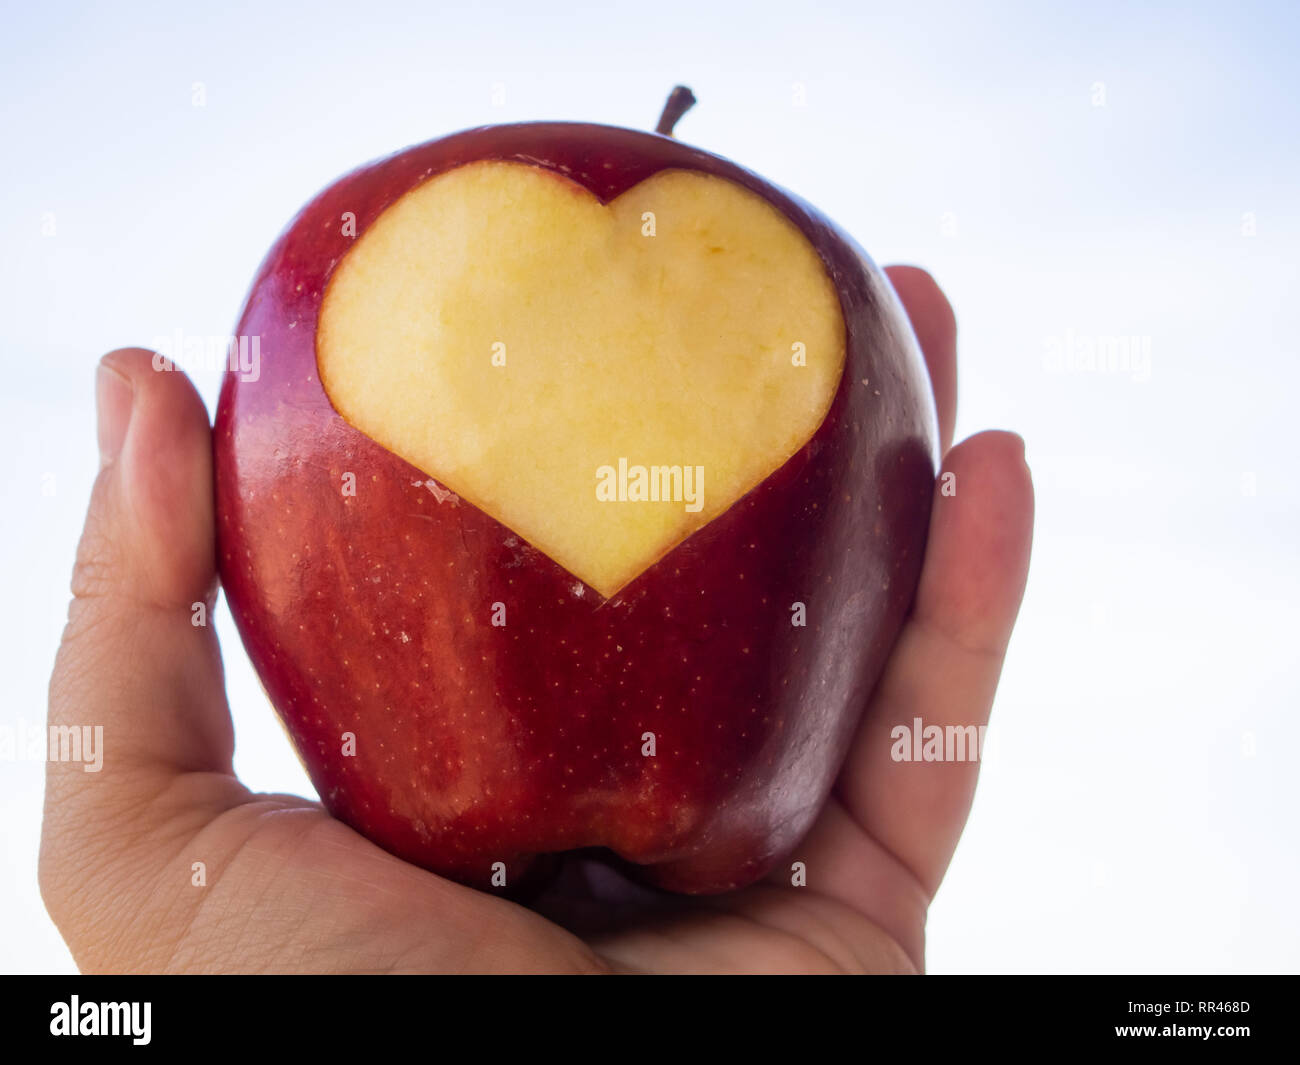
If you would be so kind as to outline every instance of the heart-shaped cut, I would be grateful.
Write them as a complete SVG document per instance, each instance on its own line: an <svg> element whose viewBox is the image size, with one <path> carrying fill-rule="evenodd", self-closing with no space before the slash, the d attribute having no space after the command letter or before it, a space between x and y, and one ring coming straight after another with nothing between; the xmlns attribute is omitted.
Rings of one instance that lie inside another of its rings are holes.
<svg viewBox="0 0 1300 1065"><path fill-rule="evenodd" d="M364 232L333 274L320 311L316 356L323 386L335 408L349 423L496 519L607 598L775 471L811 437L825 417L844 370L845 330L838 294L816 250L790 220L764 199L728 179L688 170L661 170L605 205L582 186L540 166L494 161L468 164L435 176L398 199Z"/></svg>

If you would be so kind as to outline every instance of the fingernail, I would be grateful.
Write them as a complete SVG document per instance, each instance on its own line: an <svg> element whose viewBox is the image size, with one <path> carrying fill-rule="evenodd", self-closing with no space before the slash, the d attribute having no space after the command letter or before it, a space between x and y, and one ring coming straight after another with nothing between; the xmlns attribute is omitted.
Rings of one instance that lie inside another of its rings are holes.
<svg viewBox="0 0 1300 1065"><path fill-rule="evenodd" d="M96 381L96 396L98 427L98 443L102 468L114 462L120 454L127 434L133 402L133 387L131 381L118 370L102 361L98 365Z"/></svg>
<svg viewBox="0 0 1300 1065"><path fill-rule="evenodd" d="M1018 434L1014 434L1019 443L1020 460L1027 470L1030 468L1027 459L1027 454L1025 441L1023 437Z"/></svg>

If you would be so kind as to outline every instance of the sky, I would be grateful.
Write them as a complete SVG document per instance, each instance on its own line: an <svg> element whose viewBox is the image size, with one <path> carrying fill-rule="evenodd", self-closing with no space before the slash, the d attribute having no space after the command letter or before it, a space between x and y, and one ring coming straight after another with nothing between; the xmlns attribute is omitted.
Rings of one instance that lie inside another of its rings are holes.
<svg viewBox="0 0 1300 1065"><path fill-rule="evenodd" d="M700 103L678 126L679 138L734 160L811 201L853 235L877 261L924 264L948 291L960 324L959 438L989 427L1023 434L1038 496L1030 584L995 706L975 810L927 926L931 972L1294 972L1300 968L1300 839L1294 755L1300 752L1298 479L1290 448L1300 373L1294 342L1300 260L1299 7L1285 3L1210 5L890 3L574 4L343 5L45 4L6 9L0 41L0 241L0 359L0 486L0 662L10 683L0 725L38 724L66 607L71 563L94 472L93 366L103 352L173 334L228 335L259 260L294 213L319 189L366 160L470 126L540 118L651 128L671 85L689 83ZM0 971L72 971L72 961L41 905L35 877L43 766L0 761ZM252 788L313 794L248 663L223 603L218 618L237 733L236 769ZM205 369L194 374L211 412L220 380Z"/></svg>

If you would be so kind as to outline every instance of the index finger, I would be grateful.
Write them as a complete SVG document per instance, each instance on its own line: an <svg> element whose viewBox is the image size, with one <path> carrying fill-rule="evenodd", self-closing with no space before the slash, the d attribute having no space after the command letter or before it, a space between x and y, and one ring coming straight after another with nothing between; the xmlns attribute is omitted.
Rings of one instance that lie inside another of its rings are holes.
<svg viewBox="0 0 1300 1065"><path fill-rule="evenodd" d="M957 403L956 340L956 319L950 303L932 276L921 268L902 265L887 266L885 272L906 311L926 362L934 396L940 432L941 455L946 454L952 445Z"/></svg>

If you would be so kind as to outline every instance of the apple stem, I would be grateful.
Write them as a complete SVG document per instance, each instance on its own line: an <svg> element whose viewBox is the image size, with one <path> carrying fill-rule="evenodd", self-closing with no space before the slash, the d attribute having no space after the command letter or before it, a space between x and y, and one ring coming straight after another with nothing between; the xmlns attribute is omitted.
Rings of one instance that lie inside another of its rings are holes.
<svg viewBox="0 0 1300 1065"><path fill-rule="evenodd" d="M673 129L679 119L696 103L696 99L690 88L683 85L677 85L672 90L666 102L655 130L658 135L673 136Z"/></svg>

